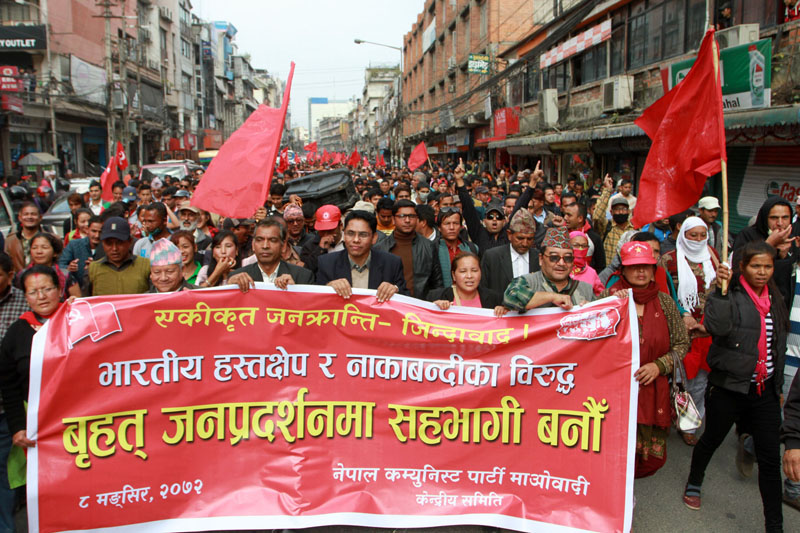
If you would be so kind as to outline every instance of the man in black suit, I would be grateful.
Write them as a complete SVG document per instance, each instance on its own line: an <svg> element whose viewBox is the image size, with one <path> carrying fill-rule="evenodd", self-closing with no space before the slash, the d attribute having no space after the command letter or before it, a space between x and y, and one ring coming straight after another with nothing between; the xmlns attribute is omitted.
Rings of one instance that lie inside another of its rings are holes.
<svg viewBox="0 0 800 533"><path fill-rule="evenodd" d="M288 237L286 227L273 217L268 217L257 223L252 243L252 248L257 261L239 269L230 276L228 282L239 286L242 292L246 292L257 281L270 282L280 289L285 289L292 284L314 284L314 276L312 272L304 268L285 262L281 260L282 251Z"/></svg>
<svg viewBox="0 0 800 533"><path fill-rule="evenodd" d="M376 296L379 302L386 301L398 292L408 295L403 272L402 260L398 256L372 248L377 241L377 221L374 215L366 211L354 210L346 215L344 227L344 250L323 255L318 259L317 284L331 286L341 296L346 299L352 295L352 288L376 289Z"/></svg>
<svg viewBox="0 0 800 533"><path fill-rule="evenodd" d="M514 278L540 270L538 252L534 245L536 230L536 224L528 209L518 209L514 215L508 227L507 233L509 244L492 248L485 252L481 261L481 268L482 272L481 285L501 293L503 293Z"/></svg>

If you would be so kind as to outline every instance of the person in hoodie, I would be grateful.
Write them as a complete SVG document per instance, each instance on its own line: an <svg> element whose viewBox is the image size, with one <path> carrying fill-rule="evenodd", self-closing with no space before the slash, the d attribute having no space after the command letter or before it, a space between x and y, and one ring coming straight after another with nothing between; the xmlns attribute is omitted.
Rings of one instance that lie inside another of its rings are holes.
<svg viewBox="0 0 800 533"><path fill-rule="evenodd" d="M792 278L795 264L800 258L800 249L797 244L798 238L792 237L792 223L793 208L790 202L781 197L768 197L759 210L755 223L741 231L734 240L732 265L738 265L741 260L742 249L748 242L757 241L765 241L777 249L778 253L775 263L773 278L781 293L787 310L791 309L794 287Z"/></svg>

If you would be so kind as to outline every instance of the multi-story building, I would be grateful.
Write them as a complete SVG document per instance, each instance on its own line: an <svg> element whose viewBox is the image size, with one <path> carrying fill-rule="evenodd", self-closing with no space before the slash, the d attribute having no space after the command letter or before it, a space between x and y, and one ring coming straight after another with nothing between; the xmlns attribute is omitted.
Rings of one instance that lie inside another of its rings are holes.
<svg viewBox="0 0 800 533"><path fill-rule="evenodd" d="M308 99L308 127L312 142L320 139L318 123L321 119L327 117L344 117L350 112L353 107L353 102L349 100L331 100L326 97L313 97Z"/></svg>
<svg viewBox="0 0 800 533"><path fill-rule="evenodd" d="M399 75L399 68L393 66L389 67L371 67L365 68L365 81L361 101L364 113L360 118L363 122L358 126L362 136L358 145L359 151L367 155L377 155L372 152L379 147L378 129L377 125L378 119L378 111L381 103L391 91L394 84Z"/></svg>
<svg viewBox="0 0 800 533"><path fill-rule="evenodd" d="M318 127L320 136L318 143L319 150L325 149L330 152L344 152L347 148L346 142L349 131L349 127L346 119L339 117L325 117L319 121Z"/></svg>
<svg viewBox="0 0 800 533"><path fill-rule="evenodd" d="M540 3L533 16L532 30L500 56L509 66L492 81L506 125L518 121L518 128L498 133L495 119L495 133L488 143L490 158L502 165L531 169L540 158L550 180L564 181L568 175L579 175L591 180L609 173L616 177L629 177L638 183L651 142L633 121L687 72L703 37L707 21L715 22L716 6L703 0L589 1L565 0ZM732 232L741 230L768 195L781 195L794 203L800 193L800 161L797 157L797 145L800 140L800 94L794 81L799 77L800 21L786 22L772 1L733 1L733 26L716 33L721 52ZM715 177L707 183L708 192L720 194L722 181ZM692 124L686 123L685 135L692 136Z"/></svg>
<svg viewBox="0 0 800 533"><path fill-rule="evenodd" d="M238 129L255 109L257 108L258 104L254 97L255 81L255 73L248 56L235 55L233 58L234 80L234 128Z"/></svg>
<svg viewBox="0 0 800 533"><path fill-rule="evenodd" d="M406 151L422 140L426 142L429 154L465 152L473 145L469 139L491 138L491 122L486 113L486 101L491 92L488 80L506 65L502 56L529 32L533 19L534 5L548 3L525 0L427 0L422 11L403 40L402 122Z"/></svg>

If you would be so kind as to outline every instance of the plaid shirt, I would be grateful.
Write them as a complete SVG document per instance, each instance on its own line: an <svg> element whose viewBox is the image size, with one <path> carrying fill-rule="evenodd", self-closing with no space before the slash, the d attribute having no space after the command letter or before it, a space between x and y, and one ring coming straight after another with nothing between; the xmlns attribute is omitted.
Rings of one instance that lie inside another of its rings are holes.
<svg viewBox="0 0 800 533"><path fill-rule="evenodd" d="M604 252L607 264L610 264L614 259L617 253L617 249L620 238L626 232L635 229L629 220L621 227L608 221L606 217L606 213L611 195L611 190L604 188L600 198L597 202L592 217L594 228L601 235L605 235L604 240ZM609 223L613 224L607 234L604 234Z"/></svg>
<svg viewBox="0 0 800 533"><path fill-rule="evenodd" d="M540 271L514 278L505 291L503 305L509 309L520 312L525 312L528 303L536 292L548 292L569 295L574 305L582 305L595 299L592 285L581 281L570 279L564 288L559 291ZM542 307L554 307L554 304L548 304Z"/></svg>
<svg viewBox="0 0 800 533"><path fill-rule="evenodd" d="M9 326L14 322L25 312L30 310L24 295L23 291L11 286L5 296L0 297L0 340L4 337Z"/></svg>

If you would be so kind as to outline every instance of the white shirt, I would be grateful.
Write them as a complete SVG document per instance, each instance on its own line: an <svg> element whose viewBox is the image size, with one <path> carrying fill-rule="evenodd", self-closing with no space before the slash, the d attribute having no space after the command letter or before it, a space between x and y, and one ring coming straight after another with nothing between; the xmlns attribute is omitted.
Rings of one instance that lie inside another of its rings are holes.
<svg viewBox="0 0 800 533"><path fill-rule="evenodd" d="M517 252L512 246L509 246L513 273L513 277L516 278L529 273L529 258L528 254L522 255Z"/></svg>
<svg viewBox="0 0 800 533"><path fill-rule="evenodd" d="M103 203L102 199L100 200L98 204L94 204L90 198L89 207L90 211L91 210L94 215L99 216L103 210Z"/></svg>
<svg viewBox="0 0 800 533"><path fill-rule="evenodd" d="M261 267L259 263L258 267L261 272L262 276L264 282L273 283L273 285L277 277L277 273L279 269L279 266L275 268L272 274L267 274Z"/></svg>

